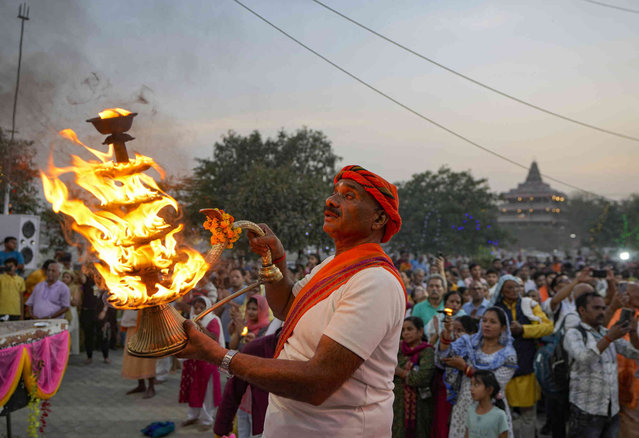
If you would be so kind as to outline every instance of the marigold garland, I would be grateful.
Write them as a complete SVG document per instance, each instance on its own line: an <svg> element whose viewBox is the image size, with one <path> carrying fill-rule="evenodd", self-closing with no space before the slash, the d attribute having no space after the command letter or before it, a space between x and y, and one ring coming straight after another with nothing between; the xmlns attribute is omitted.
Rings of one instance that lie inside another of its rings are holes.
<svg viewBox="0 0 639 438"><path fill-rule="evenodd" d="M233 248L233 244L239 239L242 229L240 228L234 229L232 226L234 222L234 218L230 215L219 209L215 209L220 213L221 219L208 217L203 226L212 233L211 240L211 245L224 244L229 249Z"/></svg>

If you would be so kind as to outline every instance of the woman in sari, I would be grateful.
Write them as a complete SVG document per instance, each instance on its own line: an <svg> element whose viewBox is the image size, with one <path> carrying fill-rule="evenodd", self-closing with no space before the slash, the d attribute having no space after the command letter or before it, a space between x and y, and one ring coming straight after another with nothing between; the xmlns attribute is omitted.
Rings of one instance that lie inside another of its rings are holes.
<svg viewBox="0 0 639 438"><path fill-rule="evenodd" d="M468 409L472 402L470 391L470 382L475 370L488 370L494 373L501 387L504 388L513 375L517 366L517 356L513 346L513 342L506 314L501 308L491 307L483 315L478 332L472 336L464 335L452 342L452 319L447 318L437 347L437 359L446 366L444 378L449 395L448 400L454 404L451 416L449 438L463 438L466 430L466 417ZM504 399L509 428L512 429L512 420L505 395ZM509 438L514 436L509 432Z"/></svg>
<svg viewBox="0 0 639 438"><path fill-rule="evenodd" d="M402 330L400 348L398 354L398 364L395 371L394 382L394 393L392 438L426 438L430 436L431 423L433 410L433 399L431 389L431 383L434 370L434 354L433 347L423 340L424 332L423 321L418 317L408 317L404 321Z"/></svg>
<svg viewBox="0 0 639 438"><path fill-rule="evenodd" d="M431 345L435 345L443 329L444 324L443 323L446 314L439 311L430 321L427 325L425 331L427 339ZM445 309L452 309L452 319L467 315L465 311L461 309L463 298L461 293L457 291L450 291L445 294L443 300Z"/></svg>
<svg viewBox="0 0 639 438"><path fill-rule="evenodd" d="M182 426L188 426L200 421L202 430L208 430L212 429L214 409L219 405L221 398L221 386L219 369L214 365L204 361L188 359L183 363L179 399L179 403L188 403L188 409L187 420L183 421ZM220 318L211 312L202 318L198 323L207 334L220 343L223 343ZM191 303L190 320L194 318L212 305L210 299L205 296L195 296Z"/></svg>
<svg viewBox="0 0 639 438"><path fill-rule="evenodd" d="M513 426L515 436L522 438L534 436L536 429L536 404L542 394L536 379L533 366L537 345L537 339L553 333L553 325L538 304L530 298L521 296L520 293L523 289L518 278L511 275L503 275L495 287L495 292L493 296L493 305L502 309L507 316L510 329L514 339L513 346L517 355L517 370L514 376L505 387L505 392L511 407L516 408L518 415Z"/></svg>

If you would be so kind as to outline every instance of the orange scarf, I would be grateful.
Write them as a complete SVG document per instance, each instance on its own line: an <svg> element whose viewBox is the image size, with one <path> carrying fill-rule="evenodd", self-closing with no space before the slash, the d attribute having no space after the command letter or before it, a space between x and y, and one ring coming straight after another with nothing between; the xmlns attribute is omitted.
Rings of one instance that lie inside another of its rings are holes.
<svg viewBox="0 0 639 438"><path fill-rule="evenodd" d="M639 401L639 381L636 376L638 368L637 361L618 354L617 353L618 369L618 383L619 401L620 405L626 406L632 410L636 409ZM621 309L618 309L613 316L608 324L608 328L612 327L619 319L621 314ZM629 341L630 339L629 334L625 334L623 338ZM635 317L638 315L635 310Z"/></svg>
<svg viewBox="0 0 639 438"><path fill-rule="evenodd" d="M371 243L357 246L334 257L331 261L321 268L299 292L292 304L282 329L275 353L273 357L277 358L287 340L292 335L296 325L304 314L315 305L327 298L336 290L343 285L354 275L364 269L374 267L382 267L394 275L407 296L399 273L388 256L384 252L379 244Z"/></svg>

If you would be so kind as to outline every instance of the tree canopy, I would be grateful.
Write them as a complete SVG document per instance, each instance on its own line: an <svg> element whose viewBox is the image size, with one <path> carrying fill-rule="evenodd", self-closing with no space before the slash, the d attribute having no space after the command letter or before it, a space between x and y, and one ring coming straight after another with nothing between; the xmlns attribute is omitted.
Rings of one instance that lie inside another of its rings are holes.
<svg viewBox="0 0 639 438"><path fill-rule="evenodd" d="M639 195L635 194L621 201L609 201L604 199L581 195L576 195L569 199L567 211L567 217L572 231L578 237L580 244L596 250L599 249L615 247L635 250L639 249Z"/></svg>
<svg viewBox="0 0 639 438"><path fill-rule="evenodd" d="M0 210L4 204L6 184L10 184L9 190L10 194L10 213L17 214L35 214L40 210L41 204L38 196L37 183L38 172L34 162L36 152L33 141L15 139L10 146L10 138L0 127L0 168L1 172L0 195Z"/></svg>
<svg viewBox="0 0 639 438"><path fill-rule="evenodd" d="M237 219L244 219L268 224L280 238L287 249L292 250L323 246L329 242L322 230L323 217L322 210L326 198L331 188L331 181L336 172L336 163L339 157L333 153L331 143L322 132L303 128L291 134L281 130L275 138L263 139L257 130L245 137L231 131L215 144L212 159L198 159L192 176L183 181L180 200L184 202L187 217L193 228L201 231L204 218L198 211L202 208L222 208Z"/></svg>
<svg viewBox="0 0 639 438"><path fill-rule="evenodd" d="M496 222L497 207L496 206L497 196L489 190L486 179L475 179L468 171L456 172L446 167L442 167L436 172L428 171L413 175L411 180L397 184L400 203L400 212L403 222L401 230L391 241L393 247L397 249L405 249L416 253L441 252L448 254L477 254L482 248L497 245L504 235L498 228Z"/></svg>

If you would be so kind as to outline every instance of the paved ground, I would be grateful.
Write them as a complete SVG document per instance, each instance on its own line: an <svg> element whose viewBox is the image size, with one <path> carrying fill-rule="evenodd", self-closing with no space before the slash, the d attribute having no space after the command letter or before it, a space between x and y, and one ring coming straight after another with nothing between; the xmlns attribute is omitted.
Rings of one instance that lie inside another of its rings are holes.
<svg viewBox="0 0 639 438"><path fill-rule="evenodd" d="M85 354L70 356L68 367L59 391L51 400L51 413L47 420L45 436L54 438L117 437L144 437L140 430L154 421L173 421L176 425L176 431L168 436L181 438L192 437L213 437L212 430L205 432L199 431L196 426L183 428L178 425L186 418L187 404L178 404L180 374L171 374L166 382L156 386L156 397L144 400L141 394L125 395L128 390L136 386L136 381L123 379L120 375L122 356L122 350L110 351L112 363L108 365L103 363L99 352L94 353L94 364L84 366ZM28 409L24 408L11 414L13 438L27 438ZM4 418L0 418L0 437L6 437L6 426Z"/></svg>
<svg viewBox="0 0 639 438"><path fill-rule="evenodd" d="M136 386L136 381L126 380L120 377L122 350L110 351L112 363L108 365L103 363L99 352L94 353L94 364L84 366L85 354L70 356L68 367L59 391L51 400L51 413L47 420L45 437L56 438L115 437L119 438L140 437L145 436L139 431L154 421L174 421L177 430L168 437L193 438L213 437L213 431L199 431L196 426L183 428L179 425L186 417L187 408L185 404L178 404L180 374L170 374L166 382L156 386L156 397L149 399L142 399L142 394L124 395L128 390ZM27 438L28 409L24 408L11 414L13 433L13 438ZM6 426L4 418L0 418L0 438L6 437ZM537 418L539 429L543 423L544 416L540 413Z"/></svg>

